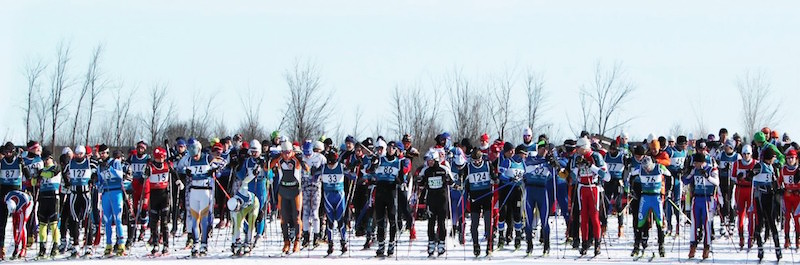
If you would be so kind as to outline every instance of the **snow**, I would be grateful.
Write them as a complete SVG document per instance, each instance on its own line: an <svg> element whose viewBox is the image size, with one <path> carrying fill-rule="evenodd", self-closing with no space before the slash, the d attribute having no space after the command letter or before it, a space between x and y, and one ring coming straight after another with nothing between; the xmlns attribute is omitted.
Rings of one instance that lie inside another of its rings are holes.
<svg viewBox="0 0 800 265"><path fill-rule="evenodd" d="M677 238L667 236L665 242L666 258L659 258L657 251L657 239L654 226L650 231L649 245L645 256L636 262L630 256L633 240L630 217L626 216L623 238L617 238L616 218L609 218L608 245L602 244L602 254L592 259L585 257L578 259L579 252L567 245L565 253L564 238L565 224L559 216L557 227L553 226L551 236L551 254L545 258L541 256L542 247L537 241L531 256L525 259L525 244L524 239L520 250L513 252L508 247L504 250L494 252L491 258L484 258L485 245L482 241L481 258L475 259L472 254L471 237L467 231L467 246L458 245L453 238L448 238L448 253L435 259L428 259L426 251L427 243L427 221L416 221L417 239L409 244L408 233L401 234L395 257L375 258L375 245L369 250L361 250L364 238L352 238L350 252L340 256L338 238L334 240L336 244L334 255L326 258L327 245L323 244L313 250L306 250L284 257L280 257L282 242L278 223L267 223L267 240L261 239L251 255L239 258L232 258L230 254L230 236L224 237L223 234L230 235L230 229L215 229L213 238L209 239L209 256L195 259L183 259L189 255L189 251L181 249L186 241L184 236L175 241L180 249L173 250L169 257L149 258L145 256L149 251L143 242L137 242L130 251L129 256L110 259L90 259L66 260L61 256L53 261L33 261L38 247L36 243L28 252L28 261L5 261L9 263L36 262L42 264L53 263L61 265L82 264L82 265L105 264L126 265L135 263L183 265L213 264L217 262L234 262L238 265L263 264L266 260L284 265L303 264L343 264L354 265L379 263L384 264L515 264L532 263L555 264L634 264L647 262L651 252L655 252L653 263L663 264L698 263L703 249L699 248L695 259L687 261L688 245L688 234L683 233ZM738 235L728 239L717 234L709 259L701 263L730 264L757 263L755 245L749 254L746 250L738 251ZM785 250L781 263L800 262L800 254L795 258L795 251ZM775 263L774 250L772 244L766 244L764 263ZM13 246L10 225L6 229L6 243L7 257L10 257ZM96 255L102 254L103 242L96 251ZM552 216L549 221L552 225L557 219ZM781 240L783 244L783 231L779 231ZM681 232L686 231L689 227L682 227Z"/></svg>

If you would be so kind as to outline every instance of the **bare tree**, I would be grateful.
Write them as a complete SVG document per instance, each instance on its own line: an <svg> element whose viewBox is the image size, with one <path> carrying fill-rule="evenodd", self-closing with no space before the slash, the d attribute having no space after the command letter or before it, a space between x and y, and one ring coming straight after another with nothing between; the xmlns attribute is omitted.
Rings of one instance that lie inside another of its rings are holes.
<svg viewBox="0 0 800 265"><path fill-rule="evenodd" d="M150 144L155 145L162 134L172 119L172 115L175 107L174 103L168 101L168 95L167 93L168 85L164 83L155 83L151 88L149 95L150 103L150 108L144 117L143 123L148 130Z"/></svg>
<svg viewBox="0 0 800 265"><path fill-rule="evenodd" d="M89 96L90 105L88 110L89 119L93 118L92 112L96 103L97 98L105 85L101 79L102 73L100 72L99 63L103 48L103 45L98 45L94 50L92 54L92 58L85 76L83 85L81 88L78 99L72 128L72 132L70 145L73 146L77 143L76 139L81 115L82 105L84 99L88 92ZM90 130L90 126L87 126L85 143L88 143L89 134ZM86 123L90 125L91 121Z"/></svg>
<svg viewBox="0 0 800 265"><path fill-rule="evenodd" d="M100 57L103 53L103 45L99 43L92 54L92 60L89 64L89 70L86 74L86 83L88 83L89 93L89 112L86 118L86 139L83 144L89 145L89 136L92 130L92 120L94 120L94 114L95 108L100 100L100 96L109 84L108 80L100 69ZM78 112L80 112L80 103L78 103ZM73 133L73 138L75 137Z"/></svg>
<svg viewBox="0 0 800 265"><path fill-rule="evenodd" d="M684 135L684 131L680 122L674 122L669 132L671 136L677 137L681 135Z"/></svg>
<svg viewBox="0 0 800 265"><path fill-rule="evenodd" d="M748 70L741 76L737 80L737 85L742 102L742 106L743 124L746 131L747 135L753 135L762 127L767 127L774 126L778 119L778 111L780 108L780 102L771 98L772 92L771 85L763 72L752 72Z"/></svg>
<svg viewBox="0 0 800 265"><path fill-rule="evenodd" d="M486 117L484 107L480 93L477 89L472 88L470 82L464 78L460 70L455 70L449 75L445 76L444 86L449 91L450 109L452 115L456 139L463 138L476 139L485 129L483 122Z"/></svg>
<svg viewBox="0 0 800 265"><path fill-rule="evenodd" d="M699 99L696 103L693 99L691 106L692 110L695 121L695 137L704 138L705 134L709 132L704 116L704 112L702 106L699 102Z"/></svg>
<svg viewBox="0 0 800 265"><path fill-rule="evenodd" d="M37 128L36 126L37 131L35 132L39 141L44 141L45 137L48 132L47 124L49 111L49 107L47 103L47 98L43 93L39 93L35 110L36 122Z"/></svg>
<svg viewBox="0 0 800 265"><path fill-rule="evenodd" d="M289 94L287 106L287 121L289 126L288 133L296 140L300 141L314 136L323 134L325 129L326 124L331 112L332 105L330 105L332 93L324 91L321 82L320 72L317 66L311 61L301 62L297 59L292 68L286 71L284 77L287 83L289 90Z"/></svg>
<svg viewBox="0 0 800 265"><path fill-rule="evenodd" d="M542 130L537 127L537 123L541 118L541 108L543 110L546 99L544 82L544 78L540 75L530 70L526 73L525 82L527 105L527 126L533 130L540 131Z"/></svg>
<svg viewBox="0 0 800 265"><path fill-rule="evenodd" d="M35 113L36 103L35 95L40 92L40 86L39 79L42 73L46 68L46 64L44 64L40 58L35 60L31 59L26 64L23 73L26 78L27 83L26 100L26 104L24 108L25 116L25 131L26 139L28 140L32 139L31 116ZM40 142L44 138L39 138ZM39 104L44 104L40 102Z"/></svg>
<svg viewBox="0 0 800 265"><path fill-rule="evenodd" d="M491 117L497 133L501 139L505 139L507 129L510 121L513 114L513 110L511 106L511 94L516 82L515 71L506 69L503 73L493 76L489 82L488 91L493 101L491 113Z"/></svg>
<svg viewBox="0 0 800 265"><path fill-rule="evenodd" d="M400 118L395 117L397 121L395 125L395 132L399 135L408 133L416 138L415 145L418 148L426 148L434 144L434 137L438 134L442 132L441 101L443 97L439 96L442 88L436 83L432 83L430 87L424 87L419 81L406 87L396 86L395 90L390 103L393 110L399 110L404 113Z"/></svg>
<svg viewBox="0 0 800 265"><path fill-rule="evenodd" d="M129 123L127 122L130 117L130 109L135 93L138 89L138 84L128 91L124 89L125 86L123 82L115 92L114 90L114 108L112 117L110 119L111 128L114 128L113 132L114 146L121 146L124 142L125 138L129 138L128 134L136 134L134 131L128 131L127 135L125 130L129 128Z"/></svg>
<svg viewBox="0 0 800 265"><path fill-rule="evenodd" d="M67 70L71 57L70 45L62 41L57 48L56 57L56 62L51 77L51 86L48 101L51 123L51 131L50 148L53 153L55 153L55 149L58 129L65 122L60 117L65 114L66 107L67 105L65 101L64 94L72 85L72 80L68 75Z"/></svg>
<svg viewBox="0 0 800 265"><path fill-rule="evenodd" d="M241 94L240 100L244 112L239 131L245 139L264 139L266 136L266 132L260 121L261 105L264 96L262 92L256 95L254 91L248 88L246 93Z"/></svg>
<svg viewBox="0 0 800 265"><path fill-rule="evenodd" d="M197 137L208 137L211 130L209 124L213 123L214 119L212 118L214 110L213 97L209 96L205 101L200 94L197 93L193 95L191 116L189 121L188 130L190 136Z"/></svg>
<svg viewBox="0 0 800 265"><path fill-rule="evenodd" d="M594 122L597 127L597 133L604 135L608 132L612 132L630 122L633 118L625 118L618 120L615 115L619 113L623 104L627 102L636 88L634 84L625 77L620 63L616 63L609 69L605 69L599 61L596 66L594 81L590 86L581 88L581 93L587 96L590 104L594 107L590 111L595 113Z"/></svg>
<svg viewBox="0 0 800 265"><path fill-rule="evenodd" d="M361 131L360 130L360 125L362 117L362 110L360 105L357 105L355 110L354 117L354 121L352 135L355 139L359 139Z"/></svg>

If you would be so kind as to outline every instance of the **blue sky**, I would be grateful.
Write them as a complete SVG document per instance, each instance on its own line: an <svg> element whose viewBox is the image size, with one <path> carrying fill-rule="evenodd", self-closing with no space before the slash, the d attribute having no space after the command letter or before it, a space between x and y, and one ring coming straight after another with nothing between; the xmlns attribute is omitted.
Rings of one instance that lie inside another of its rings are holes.
<svg viewBox="0 0 800 265"><path fill-rule="evenodd" d="M182 117L188 116L191 93L214 94L229 128L236 128L242 111L238 94L249 87L266 93L261 119L268 129L278 126L287 88L281 74L298 58L312 58L321 68L325 88L335 90L336 116L332 121L348 129L355 106L350 99L358 98L364 114L362 124L371 132L377 122L389 124L389 96L393 86L441 76L457 65L468 78L479 81L508 67L537 69L545 78L549 100L544 119L557 125L565 136L571 135L565 116L576 118L580 110L576 100L580 86L591 81L596 61L622 62L628 76L638 88L622 115L636 117L625 130L641 138L649 133L666 134L674 123L680 123L687 131L696 127L692 103L702 116L711 132L723 126L741 131L740 101L735 79L749 69L764 72L785 110L793 108L793 98L800 96L800 23L799 4L793 1L758 3L739 1L673 1L658 3L643 1L409 1L177 1L0 1L0 93L6 100L4 115L0 115L0 134L20 142L24 133L21 106L25 84L21 69L27 59L39 57L51 62L60 39L71 42L74 52L72 74L84 74L91 49L99 42L107 46L102 68L112 77L146 87L155 82L168 82ZM793 112L783 111L778 131L800 132L800 124ZM523 87L519 86L515 93L516 119L522 119ZM135 111L144 111L146 97L135 98ZM105 102L101 111L110 111L110 102Z"/></svg>

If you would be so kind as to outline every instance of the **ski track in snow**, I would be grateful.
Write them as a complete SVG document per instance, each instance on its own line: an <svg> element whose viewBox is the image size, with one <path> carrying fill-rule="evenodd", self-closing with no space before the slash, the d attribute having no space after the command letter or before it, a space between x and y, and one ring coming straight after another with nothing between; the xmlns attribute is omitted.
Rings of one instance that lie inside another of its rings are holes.
<svg viewBox="0 0 800 265"><path fill-rule="evenodd" d="M28 262L43 264L142 264L213 264L217 262L235 262L242 265L251 264L261 264L265 261L279 262L283 265L300 264L304 265L325 263L359 265L368 264L506 264L540 263L545 264L635 264L647 263L670 264L692 264L703 263L726 264L757 264L757 247L754 245L748 255L746 248L738 252L738 235L730 238L722 237L717 233L710 256L707 260L701 261L702 247L701 243L694 259L688 260L689 236L684 232L678 237L666 236L665 241L666 256L662 258L658 256L657 240L655 227L651 228L647 251L643 257L636 262L631 256L633 241L630 216L626 216L623 238L617 238L616 218L609 218L608 244L601 244L602 255L592 258L588 256L580 257L578 251L564 244L565 225L562 218L558 218L558 227L553 226L556 217L550 217L551 229L551 253L546 257L542 257L542 245L534 240L535 245L530 257L525 257L525 241L519 250L513 252L513 244L502 250L495 250L491 258L485 258L485 241L481 241L481 257L473 258L470 232L466 233L467 245L461 247L454 238L447 237L448 250L446 254L434 259L427 258L427 221L416 221L417 237L409 246L408 233L404 232L399 238L395 256L383 258L375 258L376 243L370 250L361 250L364 242L364 237L351 238L350 251L342 255L339 249L338 237L334 237L335 246L333 255L326 257L327 244L322 244L314 250L305 250L280 258L280 250L282 243L278 222L267 223L266 232L266 240L262 238L249 256L239 257L231 257L230 246L230 229L214 229L214 236L209 239L209 256L192 259L188 257L191 251L182 249L186 241L186 236L176 238L171 251L170 256L155 258L146 257L150 249L142 242L136 242L127 256L108 259L66 259L66 255L60 255L53 260L33 260L38 250L38 243L29 248L27 260L3 261L9 264ZM781 263L789 264L795 261L800 262L800 254L793 250L784 250ZM775 264L774 245L765 243L765 255L762 263ZM14 247L10 224L6 230L6 252L9 259ZM104 235L96 251L94 256L102 255L105 239ZM655 253L655 258L648 263L651 253ZM783 231L778 231L783 245ZM685 232L689 227L684 226L680 231ZM148 231L144 239L150 239ZM715 223L718 231L719 219Z"/></svg>

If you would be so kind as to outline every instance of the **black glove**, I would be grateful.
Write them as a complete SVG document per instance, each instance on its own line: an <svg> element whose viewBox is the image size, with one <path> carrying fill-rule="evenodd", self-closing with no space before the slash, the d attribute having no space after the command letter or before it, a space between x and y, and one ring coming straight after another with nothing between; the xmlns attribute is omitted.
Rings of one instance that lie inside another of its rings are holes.
<svg viewBox="0 0 800 265"><path fill-rule="evenodd" d="M259 173L260 169L259 171L260 168L259 167L255 167L252 171L252 172L254 176L258 176L260 172Z"/></svg>
<svg viewBox="0 0 800 265"><path fill-rule="evenodd" d="M188 169L185 169L184 173L186 176L190 176L192 175L192 171L191 170L187 168Z"/></svg>

